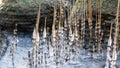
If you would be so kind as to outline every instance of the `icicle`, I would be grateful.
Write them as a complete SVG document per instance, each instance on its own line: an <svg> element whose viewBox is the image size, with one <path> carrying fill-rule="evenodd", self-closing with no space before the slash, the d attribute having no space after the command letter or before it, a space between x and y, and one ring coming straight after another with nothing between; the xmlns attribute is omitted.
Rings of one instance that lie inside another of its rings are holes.
<svg viewBox="0 0 120 68"><path fill-rule="evenodd" d="M29 63L29 68L32 68L32 64L31 59L32 61L30 51L28 51L28 55Z"/></svg>
<svg viewBox="0 0 120 68"><path fill-rule="evenodd" d="M45 17L45 23L44 27L43 38L46 38L46 23L47 17Z"/></svg>
<svg viewBox="0 0 120 68"><path fill-rule="evenodd" d="M67 29L65 29L67 33L66 34L66 39L65 37L66 42L67 42L65 46L66 46L66 52L67 52L65 57L65 61L68 61L70 59L69 52L69 51L71 48L72 42L73 44L74 37L73 33L71 33L73 26L74 23L75 25L74 20L75 19L73 19L75 15L76 10L79 11L80 7L80 1L78 0L76 0L74 5L72 7L70 4L70 9L68 10L71 10L67 12L71 14L68 14L67 18L65 19L66 21L64 23L66 28L67 26ZM66 23L67 23L67 24L66 25Z"/></svg>
<svg viewBox="0 0 120 68"><path fill-rule="evenodd" d="M111 68L109 67L110 65L111 58L110 54L112 42L112 36L111 38L112 30L112 22L111 24L110 33L108 41L107 51L106 62L105 68Z"/></svg>
<svg viewBox="0 0 120 68"><path fill-rule="evenodd" d="M70 8L70 14L68 18L71 19L69 18L74 17L74 12L75 14L76 10L80 9L80 1L78 0L76 0L74 5L73 5L71 10Z"/></svg>
<svg viewBox="0 0 120 68"><path fill-rule="evenodd" d="M88 20L89 24L90 36L89 45L93 47L91 48L94 48L92 35L92 5L91 0L89 0L89 5L88 3L89 7L88 13L89 11ZM93 53L92 52L91 57L93 57Z"/></svg>
<svg viewBox="0 0 120 68"><path fill-rule="evenodd" d="M101 39L99 38L103 37L101 35L101 17L102 5L102 0L100 0L99 7L101 9L99 9L98 22L98 43L99 41L98 46L98 52L100 56L101 45L100 41L101 43Z"/></svg>
<svg viewBox="0 0 120 68"><path fill-rule="evenodd" d="M64 16L64 12L62 0L61 0L60 5L60 13L59 17L60 15L59 21L57 33L57 42L58 42L57 46L56 50L57 48L56 55L56 63L59 64L61 64L59 63L64 61L60 61L61 56L60 58L62 48L61 41L61 27L62 19Z"/></svg>
<svg viewBox="0 0 120 68"><path fill-rule="evenodd" d="M45 47L44 49L45 45L46 35L46 20L47 18L45 16L45 21L43 34L43 38L42 43L43 41L42 46L42 60L43 66L45 63L45 49L44 51Z"/></svg>
<svg viewBox="0 0 120 68"><path fill-rule="evenodd" d="M49 49L51 50L49 51L50 57L50 61L51 65L53 65L55 57L53 56L56 56L54 52L55 50L54 51L55 47L55 36L56 38L55 26L57 13L56 2L56 0L54 0L54 13L53 20L52 31L51 44Z"/></svg>
<svg viewBox="0 0 120 68"><path fill-rule="evenodd" d="M79 50L79 44L78 43L79 39L78 41L79 38L78 33L77 20L77 14L76 12L76 16L75 29L75 34L74 32L75 40L76 45L75 43L76 47L76 55L75 60L77 64L78 62Z"/></svg>
<svg viewBox="0 0 120 68"><path fill-rule="evenodd" d="M69 35L68 28L68 16L66 16L64 24L64 48L63 46L64 50L64 53L67 55L68 50L67 52L67 50L68 44L69 46L68 37L68 33ZM63 62L64 64L66 62L67 58L67 56L66 56L65 55ZM68 15L68 10L67 13L66 15Z"/></svg>
<svg viewBox="0 0 120 68"><path fill-rule="evenodd" d="M13 42L11 47L11 50L10 49L11 57L12 57L12 66L13 66L13 68L14 68L14 65L16 65L14 64L14 48L15 48L15 46ZM14 41L13 41L14 42Z"/></svg>
<svg viewBox="0 0 120 68"><path fill-rule="evenodd" d="M38 48L39 44L39 31L37 34L36 42L35 46L36 44L36 63L35 67L37 68L38 66L38 50L39 46Z"/></svg>
<svg viewBox="0 0 120 68"><path fill-rule="evenodd" d="M71 53L72 49L72 45L74 40L74 35L72 31L71 25L69 25L69 30L70 28L69 33L69 44L67 48L67 56L68 54L67 60L69 60L68 63L70 63L72 52Z"/></svg>
<svg viewBox="0 0 120 68"><path fill-rule="evenodd" d="M101 10L102 6L102 0L97 0L96 3L96 23L95 27L96 25L95 30L95 40L98 53L98 56L100 56L101 50L102 50L101 45L102 31L101 33L101 14L102 8ZM95 51L95 46L94 49L93 51Z"/></svg>
<svg viewBox="0 0 120 68"><path fill-rule="evenodd" d="M98 19L98 15L99 9L97 8L99 8L98 4L98 0L96 2L96 18L95 31L95 43L96 41L95 45L98 46L99 44L98 39L99 41L98 34L99 26ZM95 51L95 49L92 50ZM94 48L95 48L95 47L94 46Z"/></svg>
<svg viewBox="0 0 120 68"><path fill-rule="evenodd" d="M15 46L17 49L18 42L17 31L18 31L17 28L17 24L15 24L14 35L15 42Z"/></svg>
<svg viewBox="0 0 120 68"><path fill-rule="evenodd" d="M32 40L32 66L34 68L34 63L35 63L35 68L37 68L38 67L38 46L39 46L39 22L40 22L40 10L41 10L41 0L39 5L39 10L38 9L37 20L36 20L36 23L33 31L33 37L32 38L34 39ZM36 50L35 50L35 47L36 47ZM36 52L36 53L33 53ZM34 56L35 56L35 57ZM36 62L36 63L35 62Z"/></svg>
<svg viewBox="0 0 120 68"><path fill-rule="evenodd" d="M116 64L117 56L117 48L118 46L117 47L118 43L119 30L119 12L120 8L119 10L120 4L120 0L118 0L118 4L117 9L115 22L115 26L116 30L115 28L115 34L113 44L113 52L112 56L111 65L112 68L116 68Z"/></svg>
<svg viewBox="0 0 120 68"><path fill-rule="evenodd" d="M14 68L15 63L14 62L14 51L17 46L18 39L17 38L17 24L15 24L15 29L13 31L13 37L11 43L12 44L10 49L12 49L10 51L12 59L12 63L13 67Z"/></svg>
<svg viewBox="0 0 120 68"><path fill-rule="evenodd" d="M56 63L59 64L60 63L59 59L60 61L60 54L61 46L60 33L61 30L60 29L61 25L60 27L60 21L59 21L57 33L57 39L56 52Z"/></svg>
<svg viewBox="0 0 120 68"><path fill-rule="evenodd" d="M80 48L84 48L82 47L85 46L85 34L86 36L85 31L85 26L86 14L86 0L83 0L82 3L82 7L83 11L82 12L81 17L80 30L80 45L81 43Z"/></svg>
<svg viewBox="0 0 120 68"><path fill-rule="evenodd" d="M35 31L35 27L33 33L32 46L32 50L31 48L32 54L31 53L32 57L32 61L31 59L32 64L32 68L34 68L34 52L35 48L34 50L35 44L35 37L36 39Z"/></svg>
<svg viewBox="0 0 120 68"><path fill-rule="evenodd" d="M41 11L40 13L41 7L41 5L42 1L40 1L38 13L36 24L36 38L37 36L36 41L36 68L38 67L38 54L39 42L39 27L40 17Z"/></svg>

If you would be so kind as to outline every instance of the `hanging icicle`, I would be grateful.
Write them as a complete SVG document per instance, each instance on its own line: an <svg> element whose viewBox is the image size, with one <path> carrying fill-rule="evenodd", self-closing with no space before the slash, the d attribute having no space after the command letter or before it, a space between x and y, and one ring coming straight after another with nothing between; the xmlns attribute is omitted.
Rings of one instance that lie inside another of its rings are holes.
<svg viewBox="0 0 120 68"><path fill-rule="evenodd" d="M45 63L45 47L46 35L46 20L47 18L45 16L45 21L43 34L42 45L42 62L44 66Z"/></svg>
<svg viewBox="0 0 120 68"><path fill-rule="evenodd" d="M56 64L60 64L62 62L60 58L61 58L61 51L63 48L61 42L61 29L62 25L61 27L62 21L63 16L64 18L64 13L63 9L64 11L63 6L62 0L61 0L60 5L60 13L59 17L60 15L59 20L57 34L57 40L58 44L57 42L56 53Z"/></svg>
<svg viewBox="0 0 120 68"><path fill-rule="evenodd" d="M56 5L57 1L55 0L54 1L54 14L53 18L52 31L51 44L49 48L51 50L49 51L50 57L50 63L52 66L53 68L54 66L54 59L56 59L55 56L56 56L55 51L56 48L55 45L56 38L55 40L56 35L55 26L57 13L57 9Z"/></svg>
<svg viewBox="0 0 120 68"><path fill-rule="evenodd" d="M83 9L82 19L81 17L82 21L81 19L81 35L80 42L82 46L81 47L85 46L85 22L86 16L85 18L86 14L85 10L86 12L86 6L85 8L86 4L86 0L83 0L82 4L83 6L82 10Z"/></svg>
<svg viewBox="0 0 120 68"><path fill-rule="evenodd" d="M74 34L73 34L71 25L69 25L69 37L68 35L69 39L69 44L67 48L67 62L70 63L70 62L72 59L71 60L72 52L72 46L74 39Z"/></svg>
<svg viewBox="0 0 120 68"><path fill-rule="evenodd" d="M41 2L40 0L39 6L39 10L38 11L36 23L33 31L33 35L32 39L33 37L32 42L32 50L31 48L32 52L32 68L35 68L33 67L37 68L38 66L38 53L39 39L39 29L40 15L41 6Z"/></svg>
<svg viewBox="0 0 120 68"><path fill-rule="evenodd" d="M75 34L74 32L75 40L75 44L76 48L75 46L76 51L75 56L75 62L78 63L79 51L79 43L78 45L79 40L77 39L79 39L78 32L77 21L78 21L77 18L77 14L76 12L76 17L75 28L75 32L74 30Z"/></svg>
<svg viewBox="0 0 120 68"><path fill-rule="evenodd" d="M100 44L101 40L100 38L102 37L101 34L102 36L101 29L101 17L102 5L102 0L98 1L100 2L99 5L99 9L98 22L98 43L99 41L98 46L98 52L100 56L101 49L102 51L101 46L101 42Z"/></svg>
<svg viewBox="0 0 120 68"><path fill-rule="evenodd" d="M28 60L29 64L29 68L32 68L32 60L31 62L32 59L30 51L28 51L28 56L29 62Z"/></svg>
<svg viewBox="0 0 120 68"><path fill-rule="evenodd" d="M118 4L117 9L115 21L115 32L113 44L113 50L111 62L111 68L116 68L117 53L118 43L119 30L119 13L120 7L119 9L120 5L120 0L118 0Z"/></svg>
<svg viewBox="0 0 120 68"><path fill-rule="evenodd" d="M110 54L112 43L112 35L111 37L112 33L112 24L114 23L111 23L110 33L108 41L107 52L106 59L106 63L105 68L110 68L111 55Z"/></svg>
<svg viewBox="0 0 120 68"><path fill-rule="evenodd" d="M92 33L93 35L92 29L93 31L92 20L92 1L90 0L89 1L88 5L89 7L88 13L89 11L88 16L89 27L90 33L90 37L89 44L94 50L93 40ZM93 57L93 53L92 52L91 57ZM93 50L93 52L94 52L94 51Z"/></svg>
<svg viewBox="0 0 120 68"><path fill-rule="evenodd" d="M15 49L17 46L18 39L17 38L17 24L15 24L15 29L13 31L13 37L11 43L12 44L10 50L12 60L12 64L13 68L15 67L14 58L15 57L14 54Z"/></svg>
<svg viewBox="0 0 120 68"><path fill-rule="evenodd" d="M102 4L102 0L97 0L96 3L96 23L95 27L96 25L95 30L95 37L96 35L95 39L96 45L95 43L96 47L94 47L95 49L94 50L98 49L97 50L99 56L100 54L102 49L101 46L101 39L102 35L101 28L101 18Z"/></svg>

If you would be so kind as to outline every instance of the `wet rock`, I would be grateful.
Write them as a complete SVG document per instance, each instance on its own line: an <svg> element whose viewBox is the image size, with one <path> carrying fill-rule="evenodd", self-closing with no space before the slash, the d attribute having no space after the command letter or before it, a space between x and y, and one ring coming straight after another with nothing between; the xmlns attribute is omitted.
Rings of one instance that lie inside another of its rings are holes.
<svg viewBox="0 0 120 68"><path fill-rule="evenodd" d="M9 29L9 31L12 31L14 28L14 24L17 23L18 25L18 30L21 31L25 31L23 30L27 31L31 31L30 32L32 31L34 26L36 22L37 15L38 9L38 4L34 6L24 6L24 7L20 5L16 4L18 5L11 5L15 3L13 1L11 4L11 1L6 3L1 7L3 7L0 11L0 16L1 14L0 21L0 25L1 25L4 27L2 28ZM47 18L47 26L51 27L50 26L52 25L53 11L53 6L46 3L42 3L41 13L40 24L40 28L42 28L44 24L44 20L46 16Z"/></svg>

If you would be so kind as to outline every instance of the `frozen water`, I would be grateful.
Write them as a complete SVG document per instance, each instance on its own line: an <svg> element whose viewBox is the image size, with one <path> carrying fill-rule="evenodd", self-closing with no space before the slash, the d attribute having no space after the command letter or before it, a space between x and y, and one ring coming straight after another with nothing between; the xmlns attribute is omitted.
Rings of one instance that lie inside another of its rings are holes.
<svg viewBox="0 0 120 68"><path fill-rule="evenodd" d="M105 63L105 59L101 60L96 60L100 58L97 56L99 55L95 54L92 60L90 57L91 55L89 52L88 55L84 49L81 49L79 53L79 58L77 63L74 61L69 61L69 63L63 64L58 64L57 66L55 65L40 65L39 68L103 68L103 66ZM31 41L31 36L25 35L27 36L22 36L18 35L18 45L16 49L15 47L14 56L14 63L15 63L14 67L17 68L29 68L28 59L28 51L30 50L32 42L31 44L32 39ZM12 63L10 51L10 47L12 46L9 46L5 54L0 61L0 68L13 68ZM9 43L11 41L12 37L12 35L8 35L7 38L9 39ZM118 62L120 61L118 59L117 63L119 67L120 65ZM62 54L63 56L60 57L64 57L64 55L65 54ZM61 53L65 53L63 52L61 51Z"/></svg>

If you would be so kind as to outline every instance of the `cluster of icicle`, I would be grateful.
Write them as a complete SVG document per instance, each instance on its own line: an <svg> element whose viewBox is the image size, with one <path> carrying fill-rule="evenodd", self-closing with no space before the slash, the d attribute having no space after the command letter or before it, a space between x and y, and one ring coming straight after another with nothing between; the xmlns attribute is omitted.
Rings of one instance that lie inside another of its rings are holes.
<svg viewBox="0 0 120 68"><path fill-rule="evenodd" d="M80 48L82 48L85 44L85 25L86 19L88 19L90 35L89 44L92 48L92 50L91 56L93 56L93 54L95 51L95 49L93 37L93 28L92 23L93 25L92 12L92 0L89 0L87 4L87 0L83 0L83 8L82 6L83 12L81 16L79 16L80 12L80 1L78 0L76 0L74 4L72 5L70 5L69 10L67 15L64 10L65 9L64 4L62 1L62 0L60 2L60 11L57 10L57 0L54 0L54 12L52 28L52 33L48 40L47 35L47 28L46 30L47 17L45 17L45 23L44 27L43 36L39 36L39 29L41 4L42 3L40 0L39 8L37 16L36 24L33 31L32 47L29 51L28 53L29 63L29 68L37 68L41 65L47 65L47 64L52 66L60 64L64 64L68 63L73 62L76 64L79 63L79 56ZM119 29L118 25L118 21L119 9L120 0L118 0L118 5L116 17L115 24L116 24L115 35L113 44L112 57L111 57L110 53L112 44L112 40L111 36L112 28L110 29L110 36L108 41L107 54L106 63L105 68L109 68L109 66L112 68L116 68L117 52L117 41ZM96 0L96 19L95 36L96 36L95 39L96 39L95 44L98 45L97 50L98 53L101 53L102 48L101 45L102 36L103 34L101 28L101 16L102 4L102 0ZM16 43L13 42L11 49L11 53L13 62L13 67L14 65L14 50ZM13 40L16 38L16 31L15 29ZM41 40L42 43L40 43L40 38ZM58 23L57 25L56 27L56 23ZM79 21L80 19L81 21L81 22ZM53 68L55 67L50 67ZM112 27L112 25L110 26ZM90 7L87 7L88 6ZM87 9L89 10L86 10Z"/></svg>
<svg viewBox="0 0 120 68"><path fill-rule="evenodd" d="M33 36L33 45L31 51L28 52L29 60L29 67L32 68L36 68L41 64L45 65L46 64L54 65L61 64L70 63L71 61L77 63L79 62L79 52L81 47L85 45L85 26L85 22L88 17L89 28L90 34L89 44L92 48L92 53L96 52L95 51L95 49L93 38L93 28L92 23L93 25L92 13L92 2L93 1L89 0L88 5L87 3L86 0L83 0L83 8L84 12L81 16L81 23L79 23L79 19L80 19L78 15L79 14L79 10L76 9L80 9L80 1L78 0L75 1L75 4L71 5L69 11L67 12L71 14L65 14L64 7L64 5L61 0L60 3L60 10L58 13L57 8L57 1L55 0L54 3L54 14L53 19L52 32L51 36L48 41L49 41L49 45L48 43L46 47L45 44L47 36L46 27L46 21L47 17L45 17L45 24L43 33L42 42L40 46L39 43L39 33L38 29L40 13L40 7L39 5L39 10L36 24L34 29ZM114 41L113 48L113 52L112 59L109 54L111 45L111 30L110 33L110 37L108 42L107 53L106 63L105 68L109 68L109 66L112 68L116 68L116 64L117 54L116 49L117 51L117 44L118 30L118 26L119 4L119 0L118 1L118 5L116 19L116 27ZM98 51L99 55L102 49L101 44L102 36L103 34L101 28L101 16L102 4L102 0L97 0L96 3L96 21L95 36L96 42L95 44L98 45L97 48ZM57 26L58 26L56 31L56 23L58 23ZM56 18L59 16L59 19ZM79 30L81 30L80 34L79 31ZM63 37L65 38L61 38L61 36ZM81 27L81 28L78 27L82 26ZM93 56L93 54L90 55ZM88 8L87 5L89 6ZM45 50L47 49L48 51ZM62 28L63 26L63 30ZM73 45L74 43L74 47ZM110 62L110 66L109 64ZM87 9L89 10L86 10ZM78 11L75 11L76 10ZM67 15L69 16L66 16ZM43 51L40 51L41 50Z"/></svg>
<svg viewBox="0 0 120 68"><path fill-rule="evenodd" d="M78 41L79 43L78 37L79 39L78 34L78 28L77 23L78 25L77 21L79 20L75 20L75 24L74 27L75 25L74 31L72 31L72 27L70 23L71 22L67 23L67 19L66 21L65 16L64 6L62 1L60 1L60 10L58 13L57 8L57 1L55 0L54 3L54 14L53 18L52 31L51 37L47 40L47 33L46 26L47 20L46 22L47 17L45 17L45 22L43 34L42 39L42 43L39 43L39 29L38 31L39 25L38 27L39 23L40 15L41 4L40 4L38 13L37 20L33 33L33 41L32 39L33 44L31 49L28 53L29 61L29 68L36 68L40 66L38 65L45 65L50 64L51 66L53 65L53 67L52 68L54 67L54 65L59 64L69 63L71 58L70 55L71 57L73 53L72 52L72 45L75 39L75 46L76 44L74 51L75 49L75 54L74 58L75 58L74 60L77 64L78 62L78 55L79 51L78 47L79 49ZM62 34L62 32L66 32L64 35L65 36L64 40L66 41L62 41L63 38L61 38ZM64 24L65 29L63 30L62 28ZM57 27L57 31L56 28L56 23L58 23ZM48 42L49 40L49 42L46 47L46 42ZM57 17L59 14L59 19L57 19ZM69 17L69 19L71 18L73 17ZM70 16L72 16L71 14ZM65 18L65 22L64 20ZM67 32L68 31L68 34ZM65 43L62 43L63 42Z"/></svg>
<svg viewBox="0 0 120 68"><path fill-rule="evenodd" d="M113 41L112 39L112 34L111 36L112 32L112 26L113 28L112 24L114 23L111 23L111 27L110 32L108 43L107 50L106 63L105 68L118 68L116 66L117 54L118 44L119 30L119 13L120 7L119 9L120 5L120 0L118 0L118 4L117 9L115 21L115 32ZM112 48L113 46L113 50ZM112 55L111 53L112 51Z"/></svg>

